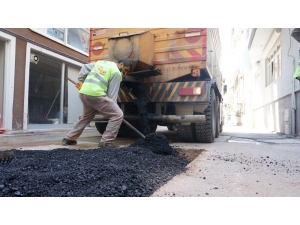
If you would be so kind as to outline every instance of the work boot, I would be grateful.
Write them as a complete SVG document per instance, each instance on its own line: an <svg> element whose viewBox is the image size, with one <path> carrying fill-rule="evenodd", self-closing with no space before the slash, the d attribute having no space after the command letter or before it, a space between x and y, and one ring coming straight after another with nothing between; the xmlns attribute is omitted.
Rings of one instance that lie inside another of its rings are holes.
<svg viewBox="0 0 300 225"><path fill-rule="evenodd" d="M62 141L62 145L66 146L67 145L76 145L77 143L77 141L75 140L71 140L64 138Z"/></svg>
<svg viewBox="0 0 300 225"><path fill-rule="evenodd" d="M100 142L98 145L98 147L103 148L114 148L119 147L115 145L111 142Z"/></svg>
<svg viewBox="0 0 300 225"><path fill-rule="evenodd" d="M14 157L14 151L10 150L8 151L0 152L0 164L3 164L10 163Z"/></svg>

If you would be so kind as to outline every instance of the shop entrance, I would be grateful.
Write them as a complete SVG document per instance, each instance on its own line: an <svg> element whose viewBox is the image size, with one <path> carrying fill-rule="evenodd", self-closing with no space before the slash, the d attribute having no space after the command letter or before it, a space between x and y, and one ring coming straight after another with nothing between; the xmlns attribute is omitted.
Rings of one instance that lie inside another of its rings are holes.
<svg viewBox="0 0 300 225"><path fill-rule="evenodd" d="M78 75L79 69L56 58L43 54L39 52L31 51L29 75L28 104L28 120L27 118L28 129L36 129L56 127L69 127L75 123L82 114L82 105L78 95L78 91L74 85L69 85L68 76L73 79Z"/></svg>

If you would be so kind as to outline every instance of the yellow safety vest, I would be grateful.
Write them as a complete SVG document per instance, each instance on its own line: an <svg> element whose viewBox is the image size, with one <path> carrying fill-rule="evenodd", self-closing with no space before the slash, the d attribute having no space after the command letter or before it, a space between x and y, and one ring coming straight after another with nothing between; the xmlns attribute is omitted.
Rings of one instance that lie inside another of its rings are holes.
<svg viewBox="0 0 300 225"><path fill-rule="evenodd" d="M120 76L121 81L122 79L121 73L119 70L116 64L116 63L108 61L97 61L95 65L91 71L87 76L79 92L80 93L92 96L100 96L107 95L107 91L109 82L113 74L117 73L117 75Z"/></svg>
<svg viewBox="0 0 300 225"><path fill-rule="evenodd" d="M299 63L295 71L294 76L295 79L299 79L300 81L300 60Z"/></svg>

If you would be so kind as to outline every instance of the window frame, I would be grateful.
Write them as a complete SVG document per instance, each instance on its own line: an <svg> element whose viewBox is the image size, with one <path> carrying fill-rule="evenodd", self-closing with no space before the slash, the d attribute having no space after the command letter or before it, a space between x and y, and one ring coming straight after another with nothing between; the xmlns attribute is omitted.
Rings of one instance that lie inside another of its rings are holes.
<svg viewBox="0 0 300 225"><path fill-rule="evenodd" d="M269 86L271 84L279 78L282 74L281 68L282 58L282 51L281 38L278 38L278 39L273 46L267 55L265 59L265 71L266 77L265 75L266 83L265 87ZM276 64L277 66L276 70L274 70Z"/></svg>
<svg viewBox="0 0 300 225"><path fill-rule="evenodd" d="M80 53L84 55L89 56L89 49L88 52L85 52L69 44L68 44L67 40L68 32L68 28L64 28L64 41L59 40L59 39L52 36L46 33L42 32L37 28L28 28L31 30L36 33L37 33L54 41L60 43L60 44L65 46ZM47 29L46 27L45 29Z"/></svg>
<svg viewBox="0 0 300 225"><path fill-rule="evenodd" d="M31 52L33 51L37 52L41 52L46 55L52 57L53 57L57 60L61 60L63 64L67 63L73 66L80 68L82 67L83 63L81 63L72 59L66 57L53 52L30 43L27 43L26 52L26 57L25 76L24 96L24 103L23 108L24 106L23 119L23 130L28 130L28 98L29 82L30 64Z"/></svg>
<svg viewBox="0 0 300 225"><path fill-rule="evenodd" d="M3 127L4 127L9 130L12 130L13 116L13 108L14 90L15 70L16 42L16 37L10 35L0 31L0 38L1 40L6 42L5 45L5 49L4 70L4 87L3 92L4 90L3 109L3 114L1 115L2 119Z"/></svg>

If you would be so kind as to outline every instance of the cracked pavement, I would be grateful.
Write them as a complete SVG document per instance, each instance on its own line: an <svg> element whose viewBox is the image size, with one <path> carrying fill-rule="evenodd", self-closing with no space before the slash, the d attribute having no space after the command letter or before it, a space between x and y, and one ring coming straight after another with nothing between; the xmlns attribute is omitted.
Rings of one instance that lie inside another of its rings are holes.
<svg viewBox="0 0 300 225"><path fill-rule="evenodd" d="M213 144L198 144L202 148L206 150L187 166L187 171L176 176L152 195L155 197L163 196L174 197L296 197L300 196L300 136L283 135L247 129L243 127L233 126L224 126L224 132L217 138ZM192 144L188 144L189 148L196 147ZM182 144L178 144L180 148Z"/></svg>

